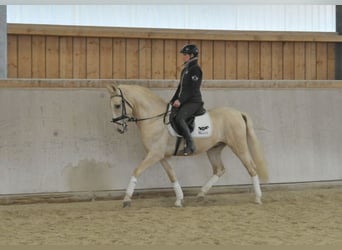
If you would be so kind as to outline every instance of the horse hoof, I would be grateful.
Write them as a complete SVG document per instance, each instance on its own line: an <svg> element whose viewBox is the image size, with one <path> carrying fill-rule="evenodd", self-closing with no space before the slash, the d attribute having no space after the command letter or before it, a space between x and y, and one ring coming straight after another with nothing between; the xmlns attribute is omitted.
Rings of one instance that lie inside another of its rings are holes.
<svg viewBox="0 0 342 250"><path fill-rule="evenodd" d="M126 208L131 206L131 201L124 201L123 204L123 208Z"/></svg>
<svg viewBox="0 0 342 250"><path fill-rule="evenodd" d="M197 198L197 202L203 202L205 198L204 197L203 195L198 195Z"/></svg>
<svg viewBox="0 0 342 250"><path fill-rule="evenodd" d="M255 199L255 203L261 205L262 203L261 199L262 198L258 197Z"/></svg>
<svg viewBox="0 0 342 250"><path fill-rule="evenodd" d="M175 207L183 207L182 200L176 200L175 205L174 203Z"/></svg>

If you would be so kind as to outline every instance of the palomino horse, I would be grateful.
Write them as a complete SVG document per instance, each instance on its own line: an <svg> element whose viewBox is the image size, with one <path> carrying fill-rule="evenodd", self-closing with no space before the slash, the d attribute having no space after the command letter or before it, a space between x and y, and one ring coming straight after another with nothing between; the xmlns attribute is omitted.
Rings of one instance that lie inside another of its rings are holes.
<svg viewBox="0 0 342 250"><path fill-rule="evenodd" d="M143 144L146 149L147 154L144 159L134 170L125 193L123 207L130 206L133 193L136 185L137 179L142 173L145 170L159 161L164 168L173 186L176 197L175 206L182 206L183 196L183 191L178 181L173 167L168 163L168 159L173 156L175 145L175 138L170 135L163 118L167 105L165 101L154 93L149 89L144 87L131 85L107 85L110 96L110 101L113 117L112 121L118 125L118 131L122 133L126 132L128 120L136 122L141 134ZM255 201L260 204L262 195L259 182L259 177L263 180L267 180L267 172L262 152L253 128L252 121L248 115L234 109L226 107L212 109L208 111L211 118L213 131L210 137L198 139L194 138L194 142L197 148L195 154L200 154L206 151L213 170L213 175L201 189L197 198L203 198L208 191L218 180L223 175L225 171L220 155L222 150L225 146L229 146L241 161L246 168L251 177L256 197Z"/></svg>

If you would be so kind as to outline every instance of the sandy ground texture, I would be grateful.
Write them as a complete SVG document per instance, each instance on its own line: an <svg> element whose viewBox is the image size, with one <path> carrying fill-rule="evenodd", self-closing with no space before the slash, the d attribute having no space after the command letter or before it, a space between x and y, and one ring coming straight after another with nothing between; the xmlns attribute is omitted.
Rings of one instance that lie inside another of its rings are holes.
<svg viewBox="0 0 342 250"><path fill-rule="evenodd" d="M131 208L122 209L122 202L118 200L68 203L41 203L22 205L6 205L0 206L0 245L135 245L139 246L155 244L160 245L240 245L244 246L253 245L342 245L342 186L337 187L293 190L264 191L264 205L253 204L254 195L249 192L208 195L204 201L198 203L195 196L186 197L184 207L180 208L173 207L174 197L141 198L133 200Z"/></svg>

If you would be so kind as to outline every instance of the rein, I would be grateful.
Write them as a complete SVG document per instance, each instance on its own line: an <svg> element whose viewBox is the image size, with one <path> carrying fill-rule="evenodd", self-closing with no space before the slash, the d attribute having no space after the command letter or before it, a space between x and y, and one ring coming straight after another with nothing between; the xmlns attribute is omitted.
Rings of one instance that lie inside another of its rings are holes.
<svg viewBox="0 0 342 250"><path fill-rule="evenodd" d="M111 99L115 97L119 97L121 98L122 110L121 116L112 119L111 122L119 125L123 127L122 128L121 130L117 130L121 133L123 133L127 131L127 122L138 122L152 119L157 118L164 116L164 121L167 114L168 113L169 113L168 109L163 113L151 117L141 118L137 118L132 116L128 116L127 114L126 107L126 103L133 111L133 106L127 101L123 95L123 93L120 88L119 91L120 89L120 94L119 94L112 96L111 95Z"/></svg>

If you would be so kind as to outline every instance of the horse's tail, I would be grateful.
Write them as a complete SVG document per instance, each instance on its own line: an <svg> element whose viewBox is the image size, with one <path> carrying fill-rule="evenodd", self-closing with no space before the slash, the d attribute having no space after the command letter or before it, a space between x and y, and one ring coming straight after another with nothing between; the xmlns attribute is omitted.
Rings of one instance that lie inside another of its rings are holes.
<svg viewBox="0 0 342 250"><path fill-rule="evenodd" d="M253 160L256 165L256 170L258 175L262 181L266 182L268 179L268 173L264 156L262 148L256 136L253 126L252 120L247 114L243 113L242 112L242 116L246 124L247 128L247 139L249 148L250 148Z"/></svg>

